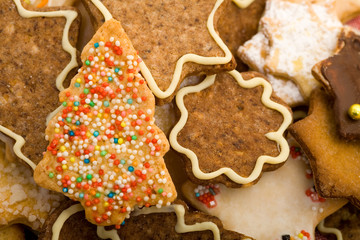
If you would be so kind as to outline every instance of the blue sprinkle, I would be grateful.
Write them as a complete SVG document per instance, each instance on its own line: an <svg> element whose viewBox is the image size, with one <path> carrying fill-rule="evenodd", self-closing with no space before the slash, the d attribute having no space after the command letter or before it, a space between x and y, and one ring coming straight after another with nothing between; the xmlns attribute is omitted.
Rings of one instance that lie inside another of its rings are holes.
<svg viewBox="0 0 360 240"><path fill-rule="evenodd" d="M77 88L81 86L80 83L75 83L76 84L74 84L76 88L77 86Z"/></svg>
<svg viewBox="0 0 360 240"><path fill-rule="evenodd" d="M132 99L128 99L127 102L128 104L132 104L133 102L133 100Z"/></svg>
<svg viewBox="0 0 360 240"><path fill-rule="evenodd" d="M134 167L130 166L128 167L128 171L133 172L134 171Z"/></svg>
<svg viewBox="0 0 360 240"><path fill-rule="evenodd" d="M96 48L100 47L99 46L99 43L95 43L94 46Z"/></svg>
<svg viewBox="0 0 360 240"><path fill-rule="evenodd" d="M79 120L78 121L77 120L75 124L78 126L81 124Z"/></svg>
<svg viewBox="0 0 360 240"><path fill-rule="evenodd" d="M68 192L68 188L64 187L63 190L64 193L67 193Z"/></svg>
<svg viewBox="0 0 360 240"><path fill-rule="evenodd" d="M84 163L88 164L89 162L90 164L90 160L88 159L84 159Z"/></svg>
<svg viewBox="0 0 360 240"><path fill-rule="evenodd" d="M125 219L121 224L122 226L125 225Z"/></svg>
<svg viewBox="0 0 360 240"><path fill-rule="evenodd" d="M196 193L195 196L198 197L200 196L200 193Z"/></svg>
<svg viewBox="0 0 360 240"><path fill-rule="evenodd" d="M115 72L117 73L121 70L119 68L115 68Z"/></svg>
<svg viewBox="0 0 360 240"><path fill-rule="evenodd" d="M79 196L79 198L82 198L80 199L84 198L84 193L80 193Z"/></svg>
<svg viewBox="0 0 360 240"><path fill-rule="evenodd" d="M108 195L109 198L113 198L114 197L114 193L110 192Z"/></svg>
<svg viewBox="0 0 360 240"><path fill-rule="evenodd" d="M111 82L113 79L110 75L108 78L108 82L109 80Z"/></svg>
<svg viewBox="0 0 360 240"><path fill-rule="evenodd" d="M99 136L99 132L97 131L96 131L92 134L96 137Z"/></svg>
<svg viewBox="0 0 360 240"><path fill-rule="evenodd" d="M73 130L69 131L69 135L72 136L74 136L75 135L73 131L71 131Z"/></svg>
<svg viewBox="0 0 360 240"><path fill-rule="evenodd" d="M81 104L77 101L75 101L74 104L75 106L79 106Z"/></svg>
<svg viewBox="0 0 360 240"><path fill-rule="evenodd" d="M117 144L118 142L118 138L114 138L114 143Z"/></svg>

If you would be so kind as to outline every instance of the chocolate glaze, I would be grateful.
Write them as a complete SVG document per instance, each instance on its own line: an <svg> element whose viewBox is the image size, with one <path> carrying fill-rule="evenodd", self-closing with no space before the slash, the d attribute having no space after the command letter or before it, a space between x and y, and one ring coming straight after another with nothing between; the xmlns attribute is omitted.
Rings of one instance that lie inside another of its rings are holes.
<svg viewBox="0 0 360 240"><path fill-rule="evenodd" d="M334 101L334 113L340 135L346 139L351 140L356 139L360 139L360 120L353 120L348 116L347 111L352 104L359 103L360 105L360 36L351 31L346 30L342 33L339 39L339 44L342 48L337 54L324 61L321 66L321 72L325 79L329 82L332 93L335 98Z"/></svg>

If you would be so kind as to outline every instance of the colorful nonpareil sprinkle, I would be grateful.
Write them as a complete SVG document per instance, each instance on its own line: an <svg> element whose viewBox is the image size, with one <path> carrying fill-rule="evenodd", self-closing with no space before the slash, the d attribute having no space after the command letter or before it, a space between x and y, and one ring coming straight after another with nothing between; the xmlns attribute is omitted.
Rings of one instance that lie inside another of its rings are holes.
<svg viewBox="0 0 360 240"><path fill-rule="evenodd" d="M220 190L218 185L216 184L211 184L206 186L198 185L194 190L194 192L197 199L204 204L209 208L213 208L217 206L217 202L216 201L215 196L220 193Z"/></svg>
<svg viewBox="0 0 360 240"><path fill-rule="evenodd" d="M49 127L53 132L46 132L49 143L45 156L52 157L53 165L46 166L48 178L56 183L67 196L82 203L86 210L92 209L92 221L97 224L104 225L116 224L118 228L136 205L148 207L152 205L160 206L167 205L176 197L173 185L165 166L162 157L168 149L168 144L164 135L154 124L154 98L138 70L138 65L141 60L136 54L125 54L120 40L112 37L92 43L85 54L84 65L72 81L71 86L60 94L60 98L63 108L51 121Z"/></svg>

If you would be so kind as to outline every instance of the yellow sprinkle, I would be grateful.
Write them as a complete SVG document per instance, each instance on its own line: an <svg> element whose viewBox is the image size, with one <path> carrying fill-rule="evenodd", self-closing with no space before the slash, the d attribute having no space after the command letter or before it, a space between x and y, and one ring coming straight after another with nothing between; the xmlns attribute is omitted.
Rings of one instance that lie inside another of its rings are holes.
<svg viewBox="0 0 360 240"><path fill-rule="evenodd" d="M99 112L97 115L98 118L101 118L102 116L101 112L100 114Z"/></svg>
<svg viewBox="0 0 360 240"><path fill-rule="evenodd" d="M95 150L100 150L100 146L98 145L96 145L95 148Z"/></svg>
<svg viewBox="0 0 360 240"><path fill-rule="evenodd" d="M105 39L102 35L100 38L100 41L104 41Z"/></svg>
<svg viewBox="0 0 360 240"><path fill-rule="evenodd" d="M77 111L78 109L78 107L76 106L72 108L75 110L73 111Z"/></svg>
<svg viewBox="0 0 360 240"><path fill-rule="evenodd" d="M124 142L123 138L119 138L118 140L118 144L122 144Z"/></svg>
<svg viewBox="0 0 360 240"><path fill-rule="evenodd" d="M60 131L60 129L59 128L55 128L54 132L55 130L55 133L59 133Z"/></svg>
<svg viewBox="0 0 360 240"><path fill-rule="evenodd" d="M108 201L107 203L106 201L104 204L104 207L108 207L109 205Z"/></svg>
<svg viewBox="0 0 360 240"><path fill-rule="evenodd" d="M72 126L71 128L72 130L76 130L76 126Z"/></svg>
<svg viewBox="0 0 360 240"><path fill-rule="evenodd" d="M62 169L65 170L67 169L67 165L63 164L65 165L62 165Z"/></svg>
<svg viewBox="0 0 360 240"><path fill-rule="evenodd" d="M126 127L126 123L125 122L121 122L121 127Z"/></svg>
<svg viewBox="0 0 360 240"><path fill-rule="evenodd" d="M301 233L299 233L298 236L301 240L303 238L303 234Z"/></svg>
<svg viewBox="0 0 360 240"><path fill-rule="evenodd" d="M65 150L66 152L66 147L65 146L61 146L60 149L60 151L64 152Z"/></svg>
<svg viewBox="0 0 360 240"><path fill-rule="evenodd" d="M86 135L89 139L91 137L91 133L88 131L86 134Z"/></svg>
<svg viewBox="0 0 360 240"><path fill-rule="evenodd" d="M104 61L105 57L104 56L100 56L100 60L103 61Z"/></svg>
<svg viewBox="0 0 360 240"><path fill-rule="evenodd" d="M71 162L75 162L75 157L71 157L70 160Z"/></svg>
<svg viewBox="0 0 360 240"><path fill-rule="evenodd" d="M76 81L77 83L81 83L81 78L77 78Z"/></svg>

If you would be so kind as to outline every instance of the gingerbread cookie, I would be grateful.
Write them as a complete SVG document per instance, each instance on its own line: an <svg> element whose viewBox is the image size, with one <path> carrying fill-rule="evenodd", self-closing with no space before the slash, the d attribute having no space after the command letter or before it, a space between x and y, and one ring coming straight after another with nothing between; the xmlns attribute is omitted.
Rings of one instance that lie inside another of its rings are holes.
<svg viewBox="0 0 360 240"><path fill-rule="evenodd" d="M351 204L347 204L342 208L326 218L322 224L318 229L323 233L322 228L333 229L333 232L325 231L326 235L329 239L333 239L336 235L338 240L340 235L344 240L354 240L360 238L360 211Z"/></svg>
<svg viewBox="0 0 360 240"><path fill-rule="evenodd" d="M360 112L360 104L358 112L356 112L356 104L360 103L360 51L360 35L358 35L350 29L345 29L339 38L338 49L335 55L321 62L314 66L313 71L314 76L320 81L322 82L326 89L334 99L334 117L338 127L339 134L346 139L351 140L356 139L360 139ZM350 111L355 106L354 112Z"/></svg>
<svg viewBox="0 0 360 240"><path fill-rule="evenodd" d="M304 99L308 99L312 90L320 84L311 76L311 69L314 64L323 59L333 54L342 25L332 10L333 6L334 0L319 4L314 4L307 0L296 2L280 0L270 0L267 3L264 15L260 21L260 35L246 42L243 46L239 48L239 52L241 59L250 65L257 65L257 59L262 58L264 59L262 71L271 73L272 75L292 80L297 84ZM258 44L259 39L266 44L265 50L260 52L261 56L253 56L248 50L254 44Z"/></svg>
<svg viewBox="0 0 360 240"><path fill-rule="evenodd" d="M172 205L158 209L156 208L136 209L129 219L121 226L119 230L111 230L100 227L97 228L85 220L84 212L71 202L66 203L54 211L47 220L38 240L53 239L81 239L104 239L108 238L115 239L154 239L154 235L158 239L208 239L237 240L246 239L250 240L250 238L238 233L224 229L218 218L200 212L190 211L183 202L179 201L174 205Z"/></svg>
<svg viewBox="0 0 360 240"><path fill-rule="evenodd" d="M219 35L235 57L238 71L245 71L249 69L236 55L237 50L239 46L243 44L253 36L257 33L258 29L259 21L263 12L265 8L265 0L254 0L251 4L247 6L247 4L241 7L237 5L236 1L232 1L226 8L224 14L220 17L219 21L218 26Z"/></svg>
<svg viewBox="0 0 360 240"><path fill-rule="evenodd" d="M176 198L176 191L164 163L163 156L169 149L169 144L164 134L154 123L155 99L138 70L138 65L141 61L119 22L110 18L96 33L84 49L81 56L84 65L72 80L69 88L61 92L59 97L63 107L52 117L46 130L46 137L50 142L43 159L35 169L34 178L39 185L63 193L73 199L81 202L84 207L88 220L93 223L100 225L120 225L129 214L135 206L168 205Z"/></svg>
<svg viewBox="0 0 360 240"><path fill-rule="evenodd" d="M0 141L0 212L0 227L7 226L10 224L19 223L25 224L35 230L39 230L51 211L56 207L59 206L59 203L62 199L62 195L53 193L36 185L33 179L31 171L28 166L21 164L21 160L15 157L11 151L11 140L5 137L6 144L2 141ZM3 135L0 139L4 139Z"/></svg>
<svg viewBox="0 0 360 240"><path fill-rule="evenodd" d="M235 62L229 50L216 32L218 20L230 0L172 1L148 1L96 0L83 0L93 18L96 29L108 18L113 17L120 20L125 30L144 62L140 63L141 72L155 96L167 102L172 99L180 84L186 76L201 73L211 74L235 68Z"/></svg>
<svg viewBox="0 0 360 240"><path fill-rule="evenodd" d="M173 148L185 156L186 168L192 181L197 183L212 182L220 182L226 185L236 187L253 182L259 178L262 171L269 171L278 168L286 159L289 152L288 146L283 134L291 122L291 112L272 91L271 86L261 75L254 72L244 73L243 77L239 72L234 71L207 77L203 82L195 86L187 87L180 90L176 97L177 105L181 112L181 118L170 134L170 142Z"/></svg>
<svg viewBox="0 0 360 240"><path fill-rule="evenodd" d="M76 49L72 47L76 44L79 25L78 13L71 8L54 8L50 11L43 12L26 10L21 4L20 0L0 0L0 8L2 12L0 19L0 28L1 34L0 39L4 47L0 48L0 62L5 63L0 66L1 79L0 84L0 131L17 140L16 151L17 156L33 165L31 161L38 163L42 157L42 153L46 148L45 134L46 116L58 107L59 103L57 99L58 88L62 88L62 83L67 76L70 70L77 66ZM14 39L23 39L20 42ZM20 149L25 142L25 145Z"/></svg>
<svg viewBox="0 0 360 240"><path fill-rule="evenodd" d="M315 192L310 167L305 156L294 140L290 139L291 153L289 158L281 168L275 171L263 174L262 178L255 185L248 188L234 189L228 188L223 185L198 186L188 183L183 186L183 192L193 206L211 215L219 217L223 222L225 228L231 230L244 233L257 239L267 240L278 239L314 239L315 228L318 223L327 216L335 211L345 204L346 200L337 200L323 199Z"/></svg>
<svg viewBox="0 0 360 240"><path fill-rule="evenodd" d="M340 137L337 131L330 97L323 91L319 89L312 94L309 112L309 116L302 120L297 122L290 126L289 130L302 147L309 159L314 173L315 185L317 190L322 197L337 198L347 198L357 206L360 207L360 193L357 182L360 171L360 158L359 160L360 145L358 141L349 142Z"/></svg>

